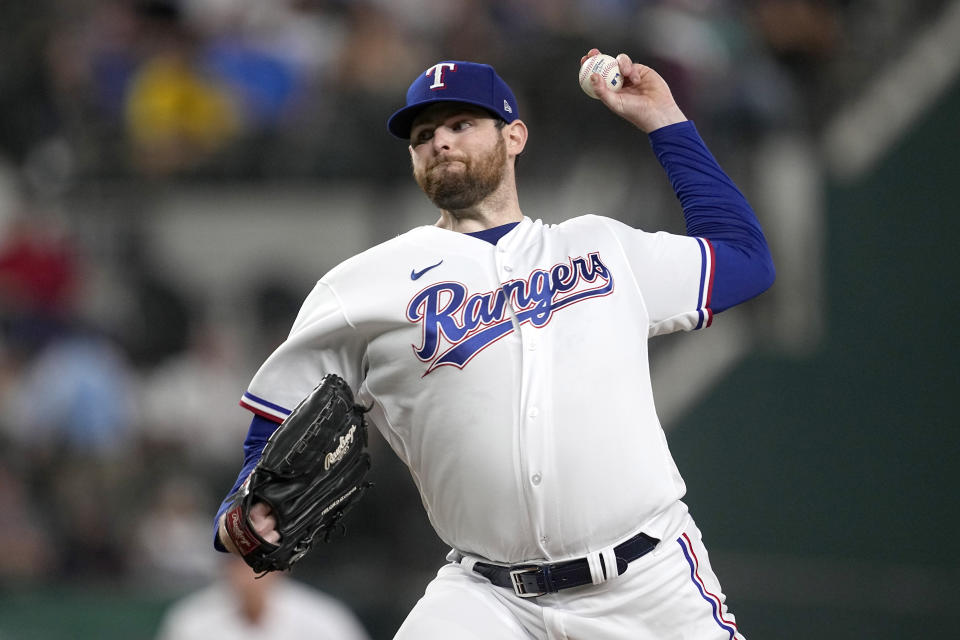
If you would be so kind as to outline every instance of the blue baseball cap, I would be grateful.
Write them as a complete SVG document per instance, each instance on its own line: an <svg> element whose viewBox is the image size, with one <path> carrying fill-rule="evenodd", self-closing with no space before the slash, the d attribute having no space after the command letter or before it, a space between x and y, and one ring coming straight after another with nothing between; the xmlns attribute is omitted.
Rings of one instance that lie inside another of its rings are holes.
<svg viewBox="0 0 960 640"><path fill-rule="evenodd" d="M489 65L462 61L444 61L433 65L415 79L406 93L406 106L395 112L388 120L388 131L398 138L409 139L413 121L425 107L442 102L458 102L482 107L509 124L518 118L518 109L515 97L509 87Z"/></svg>

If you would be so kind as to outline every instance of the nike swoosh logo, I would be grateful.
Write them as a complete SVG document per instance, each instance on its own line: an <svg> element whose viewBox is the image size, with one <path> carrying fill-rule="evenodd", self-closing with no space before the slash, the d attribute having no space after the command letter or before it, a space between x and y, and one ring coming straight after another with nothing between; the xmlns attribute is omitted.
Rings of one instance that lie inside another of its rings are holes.
<svg viewBox="0 0 960 640"><path fill-rule="evenodd" d="M442 264L443 260L441 259L438 263L424 268L424 269L418 271L413 269L410 276L413 281L417 280L426 273L432 269Z"/></svg>

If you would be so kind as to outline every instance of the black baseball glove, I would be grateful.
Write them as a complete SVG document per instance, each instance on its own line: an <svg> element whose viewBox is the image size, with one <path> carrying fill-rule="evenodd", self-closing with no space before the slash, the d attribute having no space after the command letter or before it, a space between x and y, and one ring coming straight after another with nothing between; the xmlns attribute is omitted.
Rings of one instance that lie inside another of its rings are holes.
<svg viewBox="0 0 960 640"><path fill-rule="evenodd" d="M351 390L344 380L335 374L328 374L307 398L300 403L270 437L259 461L226 512L226 531L246 562L258 573L288 569L305 555L318 537L327 541L346 511L355 504L370 485L365 479L370 467L370 458L367 452L367 427L364 417L365 409L355 403ZM266 503L272 511L280 538L276 544L268 542L255 532L248 518L251 507L258 502Z"/></svg>

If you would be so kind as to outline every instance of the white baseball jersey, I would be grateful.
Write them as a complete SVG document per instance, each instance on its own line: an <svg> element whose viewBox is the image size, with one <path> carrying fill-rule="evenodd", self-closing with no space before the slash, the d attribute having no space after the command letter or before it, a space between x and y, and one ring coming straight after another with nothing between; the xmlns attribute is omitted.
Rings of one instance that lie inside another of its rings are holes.
<svg viewBox="0 0 960 640"><path fill-rule="evenodd" d="M372 404L371 418L393 449L409 467L431 521L442 540L461 553L506 563L575 558L623 539L641 529L653 535L679 524L655 519L686 492L654 409L648 364L648 336L709 325L712 247L700 238L639 231L607 217L583 216L555 226L525 218L494 245L471 236L430 226L419 227L347 260L322 278L306 300L288 338L259 369L241 403L253 411L280 420L329 372L338 373L356 390L359 403Z"/></svg>

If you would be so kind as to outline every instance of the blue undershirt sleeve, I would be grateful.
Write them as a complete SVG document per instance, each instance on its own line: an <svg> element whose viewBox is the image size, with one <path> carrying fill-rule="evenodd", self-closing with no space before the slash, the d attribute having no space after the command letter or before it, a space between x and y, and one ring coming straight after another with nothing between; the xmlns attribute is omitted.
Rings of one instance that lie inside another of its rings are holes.
<svg viewBox="0 0 960 640"><path fill-rule="evenodd" d="M214 546L216 550L226 552L218 536L218 525L220 518L230 505L230 497L239 489L259 460L269 438L278 427L279 423L268 420L256 414L252 420L243 445L244 453L244 463L236 481L219 507L214 523Z"/></svg>
<svg viewBox="0 0 960 640"><path fill-rule="evenodd" d="M664 168L682 207L688 235L704 238L713 245L715 262L711 307L712 313L718 313L758 295L771 286L775 277L774 267L767 243L759 223L747 200L722 169L704 143L692 122L686 121L661 128L650 133L649 137L655 154Z"/></svg>

